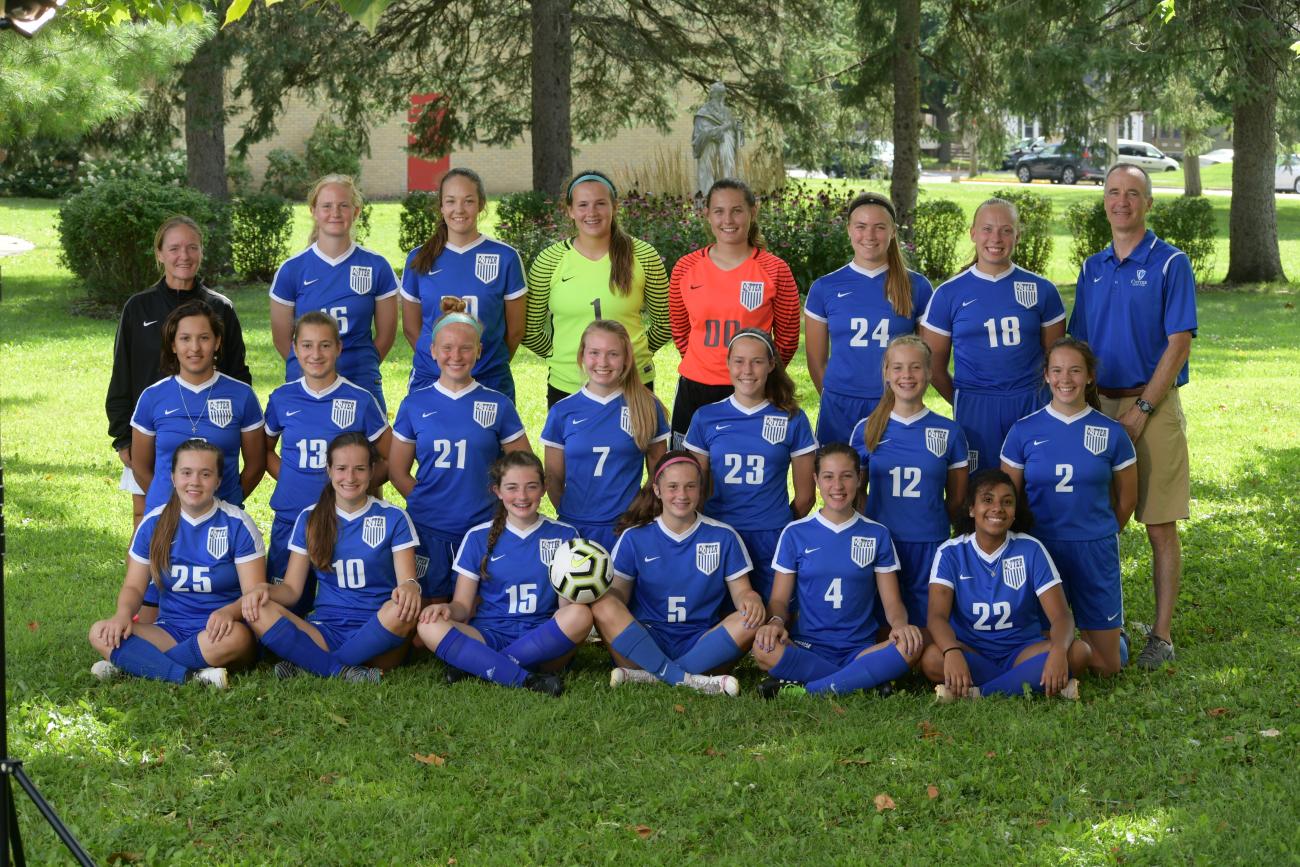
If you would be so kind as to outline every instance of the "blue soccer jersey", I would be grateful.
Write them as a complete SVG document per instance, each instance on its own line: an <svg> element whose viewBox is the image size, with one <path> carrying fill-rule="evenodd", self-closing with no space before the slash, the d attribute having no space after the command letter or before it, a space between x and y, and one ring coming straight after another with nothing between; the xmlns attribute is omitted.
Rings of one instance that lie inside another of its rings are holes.
<svg viewBox="0 0 1300 867"><path fill-rule="evenodd" d="M977 391L1031 390L1040 385L1043 356L1041 328L1064 320L1065 312L1059 292L1050 280L1014 265L998 276L989 276L972 266L936 289L921 321L922 325L951 339L954 366L953 381L955 388Z"/></svg>
<svg viewBox="0 0 1300 867"><path fill-rule="evenodd" d="M415 487L407 498L407 508L417 524L450 539L460 538L469 527L489 519L495 500L488 487L488 469L502 453L502 446L524 435L524 427L513 404L504 395L475 383L455 393L437 384L410 392L401 404L392 430L395 438L414 444L418 468Z"/></svg>
<svg viewBox="0 0 1300 867"><path fill-rule="evenodd" d="M1009 532L1004 545L991 555L985 554L978 546L973 533L945 541L936 555L929 582L948 587L954 592L950 622L959 642L988 657L1006 656L1041 638L1039 595L1061 583L1056 567L1041 543L1030 535Z"/></svg>
<svg viewBox="0 0 1300 867"><path fill-rule="evenodd" d="M418 273L412 265L419 247L408 255L402 277L401 294L404 299L421 304L421 331L414 351L413 366L416 383L431 383L441 374L431 352L433 325L441 315L441 301L445 296L465 299L468 311L483 324L482 353L473 370L474 379L500 391L506 382L511 381L506 333L505 302L524 297L527 291L524 271L518 252L511 246L481 234L478 239L463 248L447 243L429 271Z"/></svg>
<svg viewBox="0 0 1300 867"><path fill-rule="evenodd" d="M393 553L419 544L415 529L405 510L370 496L364 507L351 515L336 506L336 534L330 569L321 569L311 563L316 579L314 617L326 620L351 621L368 618L388 600L397 584ZM308 557L307 522L317 506L313 505L300 513L296 521L289 545L291 551Z"/></svg>
<svg viewBox="0 0 1300 867"><path fill-rule="evenodd" d="M905 317L896 312L885 294L888 266L873 270L864 269L854 263L849 264L814 281L808 291L804 311L809 317L827 325L829 340L829 355L823 385L824 389L840 394L877 399L882 395L882 366L884 352L892 339L901 335L914 333L933 292L930 282L921 274L908 270L912 293L912 315Z"/></svg>
<svg viewBox="0 0 1300 867"><path fill-rule="evenodd" d="M240 508L217 499L205 515L193 519L182 509L169 554L169 569L162 577L158 619L173 625L183 623L202 628L212 612L239 599L243 595L236 565L266 556L261 534L252 518ZM149 565L149 549L155 528L163 509L159 506L147 513L134 533L128 555L138 563Z"/></svg>
<svg viewBox="0 0 1300 867"><path fill-rule="evenodd" d="M665 528L661 517L645 525L628 529L620 535L612 554L615 575L634 584L629 609L638 621L672 634L683 635L695 634L715 625L720 604L728 594L727 583L749 573L753 567L743 544L731 526L700 515L695 524L679 535Z"/></svg>
<svg viewBox="0 0 1300 867"><path fill-rule="evenodd" d="M1127 259L1118 261L1112 245L1088 258L1078 276L1074 306L1068 328L1071 335L1088 342L1098 357L1097 378L1100 388L1126 389L1145 385L1151 378L1172 334L1197 331L1195 283L1190 261L1184 253L1148 231ZM1186 362L1176 377L1175 386L1187 384L1190 370Z"/></svg>
<svg viewBox="0 0 1300 867"><path fill-rule="evenodd" d="M867 516L885 525L896 540L910 542L938 542L949 537L949 520L945 504L948 471L968 466L966 439L959 426L951 420L925 409L908 420L892 413L876 449L868 453L865 444L866 419L859 421L850 438L850 443L860 455L868 480Z"/></svg>
<svg viewBox="0 0 1300 867"><path fill-rule="evenodd" d="M478 604L473 618L475 622L500 623L506 621L518 624L537 625L551 618L557 610L559 601L549 579L549 567L560 544L578 537L577 529L565 523L540 516L531 527L521 530L507 522L488 558L487 580L481 580L479 569L485 555L491 523L487 522L471 528L462 541L455 557L454 568L457 573L478 582Z"/></svg>
<svg viewBox="0 0 1300 867"><path fill-rule="evenodd" d="M388 428L387 419L370 392L339 376L332 384L320 392L313 392L302 378L277 387L268 400L266 412L267 435L281 438L279 475L270 502L271 508L291 521L303 509L317 501L327 481L327 451L329 443L343 432L361 431L373 442Z"/></svg>
<svg viewBox="0 0 1300 867"><path fill-rule="evenodd" d="M215 496L236 506L243 506L244 496L240 483L240 456L242 433L264 426L264 418L255 394L250 386L225 374L215 373L211 379L199 385L193 385L176 376L163 379L145 389L138 400L131 422L132 428L154 439L154 475L144 501L147 509L165 505L172 491L171 469L174 450L187 439L198 438L220 447L224 461L224 472Z"/></svg>
<svg viewBox="0 0 1300 867"><path fill-rule="evenodd" d="M310 310L322 310L338 321L343 352L336 363L340 374L368 388L379 380L379 359L372 332L376 301L395 296L398 291L397 279L391 266L383 256L371 250L355 245L336 259L327 258L313 243L309 248L285 261L276 272L269 291L272 301L293 308L295 318ZM291 348L286 364L286 381L291 381L303 375ZM382 392L375 397L382 402Z"/></svg>
<svg viewBox="0 0 1300 867"><path fill-rule="evenodd" d="M740 530L779 530L793 518L787 481L791 458L817 450L817 445L806 415L798 409L792 417L765 401L754 408L742 408L732 396L698 409L691 421L684 444L688 450L709 456L713 492L701 511Z"/></svg>
<svg viewBox="0 0 1300 867"><path fill-rule="evenodd" d="M628 506L641 486L645 457L632 437L628 406L621 390L602 399L584 388L560 401L550 408L541 436L543 446L562 450L564 455L564 494L557 510L562 520L585 525L612 523ZM653 442L668 441L671 432L662 408L656 400L657 424Z"/></svg>
<svg viewBox="0 0 1300 867"><path fill-rule="evenodd" d="M1098 539L1118 533L1119 529L1110 498L1113 473L1136 462L1135 447L1120 423L1089 407L1074 416L1064 416L1050 405L1014 423L1002 448L1001 460L1024 472L1024 487L1033 516L1035 533L1053 541L1082 541Z"/></svg>
<svg viewBox="0 0 1300 867"><path fill-rule="evenodd" d="M846 653L875 644L875 633L886 622L883 610L877 610L877 573L897 572L899 566L889 531L882 525L856 514L843 524L835 525L819 511L803 519L792 522L782 532L772 564L773 570L794 574L798 615L789 630L793 638Z"/></svg>

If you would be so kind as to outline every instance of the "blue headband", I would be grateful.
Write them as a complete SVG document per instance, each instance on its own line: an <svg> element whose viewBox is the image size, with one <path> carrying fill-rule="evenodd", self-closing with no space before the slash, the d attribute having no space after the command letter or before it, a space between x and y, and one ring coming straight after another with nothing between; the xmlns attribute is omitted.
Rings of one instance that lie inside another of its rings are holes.
<svg viewBox="0 0 1300 867"><path fill-rule="evenodd" d="M600 175L588 173L575 177L568 187L567 195L571 200L573 189L580 183L591 181L596 181L606 186L614 197L617 197L617 192L614 186L610 180Z"/></svg>
<svg viewBox="0 0 1300 867"><path fill-rule="evenodd" d="M441 328L447 325L456 323L469 325L474 328L477 334L481 337L483 330L483 326L477 319L463 312L450 312L439 318L433 327L431 334L431 339L435 337Z"/></svg>

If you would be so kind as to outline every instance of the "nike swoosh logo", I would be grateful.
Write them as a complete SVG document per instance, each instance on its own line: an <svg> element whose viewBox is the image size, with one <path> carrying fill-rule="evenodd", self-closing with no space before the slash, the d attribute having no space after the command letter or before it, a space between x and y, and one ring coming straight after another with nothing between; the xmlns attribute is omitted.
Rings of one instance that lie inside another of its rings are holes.
<svg viewBox="0 0 1300 867"><path fill-rule="evenodd" d="M847 296L853 294L851 290L848 292L837 292L837 298L842 298Z"/></svg>
<svg viewBox="0 0 1300 867"><path fill-rule="evenodd" d="M644 557L644 562L649 563L661 558L658 556L651 557L649 556Z"/></svg>
<svg viewBox="0 0 1300 867"><path fill-rule="evenodd" d="M1117 613L1112 615L1107 618L1108 622L1110 621L1114 621L1119 615L1118 611Z"/></svg>
<svg viewBox="0 0 1300 867"><path fill-rule="evenodd" d="M882 445L890 441L888 438L879 441L877 445L878 446Z"/></svg>
<svg viewBox="0 0 1300 867"><path fill-rule="evenodd" d="M160 320L154 320L150 321L143 321L143 327L148 327L155 324Z"/></svg>
<svg viewBox="0 0 1300 867"><path fill-rule="evenodd" d="M584 418L585 419L571 419L571 424L578 425L583 423L588 419Z"/></svg>
<svg viewBox="0 0 1300 867"><path fill-rule="evenodd" d="M438 411L429 411L431 412L426 412L422 413L422 418L426 418L432 415L437 414Z"/></svg>
<svg viewBox="0 0 1300 867"><path fill-rule="evenodd" d="M286 411L285 415L288 417L291 417L301 412L301 410L296 410L294 411Z"/></svg>
<svg viewBox="0 0 1300 867"><path fill-rule="evenodd" d="M728 424L720 424L715 426L715 429L720 431L728 428L732 425Z"/></svg>
<svg viewBox="0 0 1300 867"><path fill-rule="evenodd" d="M970 576L963 575L959 575L959 580L965 581L970 580Z"/></svg>
<svg viewBox="0 0 1300 867"><path fill-rule="evenodd" d="M1094 284L1095 283L1099 282L1103 279L1102 276L1098 276L1093 279Z"/></svg>
<svg viewBox="0 0 1300 867"><path fill-rule="evenodd" d="M809 554L818 550L820 550L820 546L812 548L804 548L804 554Z"/></svg>
<svg viewBox="0 0 1300 867"><path fill-rule="evenodd" d="M495 562L503 558L508 555L496 555L490 557L490 562Z"/></svg>
<svg viewBox="0 0 1300 867"><path fill-rule="evenodd" d="M703 284L692 284L688 287L692 290L694 290L702 287Z"/></svg>
<svg viewBox="0 0 1300 867"><path fill-rule="evenodd" d="M321 278L317 278L312 280L304 280L303 283L304 286L308 286L320 281Z"/></svg>
<svg viewBox="0 0 1300 867"><path fill-rule="evenodd" d="M169 416L172 414L180 411L180 408L174 408L176 409L165 410L164 413L165 416Z"/></svg>
<svg viewBox="0 0 1300 867"><path fill-rule="evenodd" d="M433 270L429 272L428 271L428 276L433 276L441 272L444 269L436 269L438 270Z"/></svg>
<svg viewBox="0 0 1300 867"><path fill-rule="evenodd" d="M568 276L562 276L561 279L562 282L566 282L572 279L573 279L572 275Z"/></svg>
<svg viewBox="0 0 1300 867"><path fill-rule="evenodd" d="M973 299L962 302L961 306L963 308L972 304L979 299Z"/></svg>
<svg viewBox="0 0 1300 867"><path fill-rule="evenodd" d="M1040 440L1036 439L1032 441L1034 446L1040 445L1049 441L1048 439L1044 439Z"/></svg>

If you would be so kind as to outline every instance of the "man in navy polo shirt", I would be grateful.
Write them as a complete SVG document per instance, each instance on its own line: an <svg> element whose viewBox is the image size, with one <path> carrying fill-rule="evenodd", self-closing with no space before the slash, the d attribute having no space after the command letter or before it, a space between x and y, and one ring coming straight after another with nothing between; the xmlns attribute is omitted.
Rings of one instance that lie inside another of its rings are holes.
<svg viewBox="0 0 1300 867"><path fill-rule="evenodd" d="M1197 325L1193 271L1186 254L1162 240L1146 228L1146 215L1153 204L1150 178L1141 167L1119 163L1109 169L1104 186L1104 209L1112 230L1112 245L1088 258L1077 280L1075 304L1069 323L1070 334L1089 343L1099 359L1097 376L1103 412L1121 422L1136 446L1139 486L1136 519L1146 525L1152 552L1156 618L1137 664L1146 669L1156 669L1175 657L1170 628L1181 575L1182 558L1177 521L1189 517L1190 483L1186 425L1177 389L1188 382L1188 360Z"/></svg>

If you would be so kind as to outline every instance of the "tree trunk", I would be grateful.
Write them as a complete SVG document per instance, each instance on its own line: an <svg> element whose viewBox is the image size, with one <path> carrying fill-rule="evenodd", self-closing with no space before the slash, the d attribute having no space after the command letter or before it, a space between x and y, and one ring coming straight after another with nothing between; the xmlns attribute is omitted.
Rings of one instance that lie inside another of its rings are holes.
<svg viewBox="0 0 1300 867"><path fill-rule="evenodd" d="M185 132L188 185L223 202L229 198L226 173L224 78L227 56L223 31L219 28L212 38L203 43L183 70L181 84L185 94Z"/></svg>
<svg viewBox="0 0 1300 867"><path fill-rule="evenodd" d="M564 191L564 186L572 173L571 76L573 53L571 29L571 0L534 0L531 4L532 30L532 65L531 124L533 187L558 198Z"/></svg>
<svg viewBox="0 0 1300 867"><path fill-rule="evenodd" d="M1202 183L1199 159L1199 155L1194 148L1185 148L1182 160L1182 164L1184 176L1184 195L1190 197L1202 195ZM1184 130L1183 141L1195 141L1194 137L1199 136L1199 131Z"/></svg>
<svg viewBox="0 0 1300 867"><path fill-rule="evenodd" d="M1273 188L1275 157L1275 120L1278 94L1277 69L1263 47L1253 42L1245 42L1239 48L1247 54L1245 68L1250 86L1242 88L1233 105L1233 137L1234 157L1232 175L1233 187L1230 208L1229 264L1226 283L1233 284L1282 281L1286 279L1281 265L1278 241L1275 196Z"/></svg>
<svg viewBox="0 0 1300 867"><path fill-rule="evenodd" d="M897 210L901 234L905 240L912 240L911 224L917 201L920 117L919 49L920 35L920 0L898 0L895 24L895 49L893 61L893 129L894 161L890 194Z"/></svg>
<svg viewBox="0 0 1300 867"><path fill-rule="evenodd" d="M932 100L930 108L935 118L935 126L938 142L937 160L941 166L946 167L952 162L951 111L946 104Z"/></svg>

